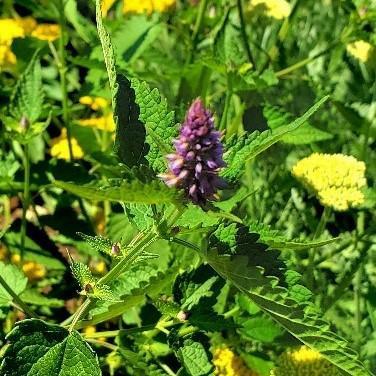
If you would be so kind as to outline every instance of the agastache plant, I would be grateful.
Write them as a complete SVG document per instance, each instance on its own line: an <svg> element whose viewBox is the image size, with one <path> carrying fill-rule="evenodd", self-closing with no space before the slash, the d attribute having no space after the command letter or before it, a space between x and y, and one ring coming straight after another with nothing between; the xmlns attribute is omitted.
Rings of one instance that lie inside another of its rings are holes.
<svg viewBox="0 0 376 376"><path fill-rule="evenodd" d="M183 189L187 198L196 204L203 205L208 201L216 198L216 193L219 188L223 188L224 182L218 175L220 168L225 166L223 159L223 147L220 139L222 134L214 128L214 117L212 112L203 106L202 100L198 98L191 105L188 111L184 122L181 127L178 139L174 140L175 153L167 155L169 170L167 174L160 175L165 182L170 187L174 186Z"/></svg>

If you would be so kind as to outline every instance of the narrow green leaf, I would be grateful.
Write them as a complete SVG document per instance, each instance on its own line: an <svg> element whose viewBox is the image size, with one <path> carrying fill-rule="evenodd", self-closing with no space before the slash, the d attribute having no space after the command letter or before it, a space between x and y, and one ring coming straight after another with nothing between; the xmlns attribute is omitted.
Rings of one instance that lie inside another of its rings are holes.
<svg viewBox="0 0 376 376"><path fill-rule="evenodd" d="M229 181L234 182L241 176L244 170L245 162L256 157L259 154L266 150L271 146L282 139L285 135L297 129L309 119L329 97L327 95L314 105L303 115L294 121L287 125L281 126L274 130L268 130L261 133L257 132L257 131L250 134L246 133L239 137L234 136L228 140L225 147L226 151L224 155L224 159L227 164L227 168L224 169L221 175Z"/></svg>
<svg viewBox="0 0 376 376"><path fill-rule="evenodd" d="M174 202L178 197L177 192L158 181L154 181L148 184L144 184L138 181L134 181L129 183L125 182L118 186L102 188L95 188L93 184L87 186L83 185L82 186L70 183L59 181L54 181L56 186L83 198L96 201L112 201L129 203L157 204Z"/></svg>

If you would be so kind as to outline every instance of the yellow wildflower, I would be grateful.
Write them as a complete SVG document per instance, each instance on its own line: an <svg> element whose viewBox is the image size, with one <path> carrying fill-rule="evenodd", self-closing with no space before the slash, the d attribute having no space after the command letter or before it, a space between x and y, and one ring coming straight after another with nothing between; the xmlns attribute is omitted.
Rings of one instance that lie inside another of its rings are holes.
<svg viewBox="0 0 376 376"><path fill-rule="evenodd" d="M124 0L123 7L123 13L146 13L150 14L155 11L160 12L165 12L175 4L176 0Z"/></svg>
<svg viewBox="0 0 376 376"><path fill-rule="evenodd" d="M12 254L11 258L11 262L16 265L19 265L21 262L21 258L20 254L16 253L14 254Z"/></svg>
<svg viewBox="0 0 376 376"><path fill-rule="evenodd" d="M373 50L373 46L369 43L363 40L359 40L354 42L347 45L347 51L353 56L362 62L366 62L369 58Z"/></svg>
<svg viewBox="0 0 376 376"><path fill-rule="evenodd" d="M64 127L60 136L52 140L51 145L50 153L52 157L55 157L59 159L63 159L68 160L70 159L68 140L66 130ZM76 139L72 137L71 139L72 153L74 158L79 159L83 157L83 152Z"/></svg>
<svg viewBox="0 0 376 376"><path fill-rule="evenodd" d="M9 67L16 64L16 57L15 55L12 51L10 47L10 46L3 44L5 45L1 45L0 43L0 67Z"/></svg>
<svg viewBox="0 0 376 376"><path fill-rule="evenodd" d="M108 108L110 104L108 100L104 98L100 97L96 97L84 96L80 98L79 101L81 104L88 105L92 110L96 111L106 109Z"/></svg>
<svg viewBox="0 0 376 376"><path fill-rule="evenodd" d="M102 0L101 7L103 17L104 16L106 16L109 10L115 2L117 0Z"/></svg>
<svg viewBox="0 0 376 376"><path fill-rule="evenodd" d="M0 19L0 45L6 45L10 46L13 39L17 38L21 38L25 36L25 33L23 28L18 24L17 20L8 18L6 19Z"/></svg>
<svg viewBox="0 0 376 376"><path fill-rule="evenodd" d="M98 129L112 132L113 131L115 130L115 124L113 118L112 113L108 115L100 117L95 117L87 119L82 119L77 122L82 126L92 127Z"/></svg>
<svg viewBox="0 0 376 376"><path fill-rule="evenodd" d="M228 348L218 348L214 351L213 358L213 362L215 369L214 374L220 376L257 376L257 374L248 369L242 359L231 350Z"/></svg>
<svg viewBox="0 0 376 376"><path fill-rule="evenodd" d="M83 329L84 334L89 337L92 337L97 331L96 327L92 325L88 326ZM98 337L100 338L96 338L96 340L103 342L104 342L106 341L106 337Z"/></svg>
<svg viewBox="0 0 376 376"><path fill-rule="evenodd" d="M283 0L252 0L252 6L256 6L260 5L265 7L265 13L270 17L280 20L289 16L291 11L291 6L287 1Z"/></svg>
<svg viewBox="0 0 376 376"><path fill-rule="evenodd" d="M87 119L82 119L77 122L82 126L92 127L98 129L111 132L115 131L115 124L113 118L113 114L110 108L110 103L107 99L100 97L95 97L85 96L80 98L80 103L83 104L88 105L92 110L96 111L101 110L105 115L98 117L94 117Z"/></svg>
<svg viewBox="0 0 376 376"><path fill-rule="evenodd" d="M49 41L51 42L59 38L60 34L60 26L56 24L52 24L44 23L45 24L40 24L35 28L31 34L32 36L41 40Z"/></svg>
<svg viewBox="0 0 376 376"><path fill-rule="evenodd" d="M24 30L25 35L28 35L32 33L33 31L37 26L37 21L32 17L26 17L22 18L16 19L16 21L20 27Z"/></svg>
<svg viewBox="0 0 376 376"><path fill-rule="evenodd" d="M293 167L292 172L293 175L316 194L322 205L330 207L338 211L344 211L352 207L358 206L364 202L364 196L361 190L366 184L365 171L366 167L364 162L360 161L353 157L341 154L327 154L313 153L312 155L301 160Z"/></svg>
<svg viewBox="0 0 376 376"><path fill-rule="evenodd" d="M103 261L95 261L91 263L91 268L93 272L93 273L103 275L107 272L107 267L105 262Z"/></svg>
<svg viewBox="0 0 376 376"><path fill-rule="evenodd" d="M301 376L305 375L316 376L340 376L341 374L339 370L322 356L321 354L302 345L299 349L284 352L278 359L276 368L271 371L271 376Z"/></svg>
<svg viewBox="0 0 376 376"><path fill-rule="evenodd" d="M22 266L22 270L27 277L30 281L36 281L42 279L46 274L46 268L42 265L38 263L31 261L26 261Z"/></svg>

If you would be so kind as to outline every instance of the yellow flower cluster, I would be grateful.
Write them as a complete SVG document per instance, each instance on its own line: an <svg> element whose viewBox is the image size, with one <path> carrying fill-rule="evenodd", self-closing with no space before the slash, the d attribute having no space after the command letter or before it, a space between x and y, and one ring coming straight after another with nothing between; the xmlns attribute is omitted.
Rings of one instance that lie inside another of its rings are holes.
<svg viewBox="0 0 376 376"><path fill-rule="evenodd" d="M80 103L89 106L92 110L96 111L100 111L104 114L98 117L94 117L87 119L82 119L77 122L81 125L91 127L101 130L112 132L115 130L115 124L113 118L113 114L110 107L110 103L107 99L100 97L95 97L85 96L80 98Z"/></svg>
<svg viewBox="0 0 376 376"><path fill-rule="evenodd" d="M60 159L70 160L69 147L66 128L64 128L60 136L55 138L51 141L51 147L50 152L51 156ZM73 158L79 159L83 157L83 152L81 148L76 139L72 137L71 142Z"/></svg>
<svg viewBox="0 0 376 376"><path fill-rule="evenodd" d="M25 17L23 18L8 18L0 19L0 67L10 67L16 64L16 57L12 51L11 46L14 39L19 38L23 38L26 36L31 36L43 40L52 41L58 38L60 34L60 26L53 24L37 24L37 21L31 17Z"/></svg>
<svg viewBox="0 0 376 376"><path fill-rule="evenodd" d="M36 281L43 279L46 275L46 268L42 265L38 263L33 261L29 261L21 262L21 258L19 254L14 254L11 256L11 260L13 264L21 266L22 271L31 282Z"/></svg>
<svg viewBox="0 0 376 376"><path fill-rule="evenodd" d="M213 358L213 363L215 367L214 374L220 376L257 376L257 374L248 369L242 359L231 350L225 347L223 348L218 348L214 351Z"/></svg>
<svg viewBox="0 0 376 376"><path fill-rule="evenodd" d="M137 14L145 13L150 14L153 12L164 12L168 10L176 4L176 0L123 0L123 13L139 13ZM111 7L115 2L115 0L104 0L102 3L102 12L105 17Z"/></svg>
<svg viewBox="0 0 376 376"><path fill-rule="evenodd" d="M321 354L304 346L302 346L297 349L286 351L278 358L276 368L271 371L271 376L340 376L341 374L339 370L322 356Z"/></svg>
<svg viewBox="0 0 376 376"><path fill-rule="evenodd" d="M359 40L352 43L348 44L346 48L349 53L357 59L364 63L367 62L371 55L373 51L373 46L369 43L363 40Z"/></svg>
<svg viewBox="0 0 376 376"><path fill-rule="evenodd" d="M291 6L287 1L283 0L252 0L251 6L256 6L260 5L266 7L265 12L267 16L280 20L289 16L291 12Z"/></svg>
<svg viewBox="0 0 376 376"><path fill-rule="evenodd" d="M344 211L352 207L358 206L364 202L364 196L361 190L366 184L365 171L366 167L364 162L358 160L352 156L340 154L328 154L314 153L311 155L301 160L293 167L292 172L293 175L316 194L322 205L330 207L338 211Z"/></svg>

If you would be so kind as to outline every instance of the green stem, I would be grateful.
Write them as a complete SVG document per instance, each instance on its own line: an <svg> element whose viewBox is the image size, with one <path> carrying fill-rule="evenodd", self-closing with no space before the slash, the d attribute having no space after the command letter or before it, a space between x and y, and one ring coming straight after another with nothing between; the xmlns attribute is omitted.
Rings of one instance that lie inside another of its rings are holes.
<svg viewBox="0 0 376 376"><path fill-rule="evenodd" d="M244 47L249 61L252 65L255 70L256 68L256 64L251 51L248 40L249 40L247 34L246 30L246 26L244 18L244 13L243 9L242 0L237 0L237 5L240 22L241 29L241 33Z"/></svg>
<svg viewBox="0 0 376 376"><path fill-rule="evenodd" d="M324 55L329 52L332 48L336 46L339 42L334 43L324 50L312 56L302 60L292 65L277 72L276 71L276 76L280 78L281 77L286 75L292 72L305 66L311 62Z"/></svg>
<svg viewBox="0 0 376 376"><path fill-rule="evenodd" d="M66 76L67 70L65 52L65 31L66 29L64 13L64 0L59 0L59 22L61 31L59 41L59 58L57 62L60 78L60 83L62 94L62 99L63 119L64 125L67 130L67 135L70 160L73 160L73 153L71 137L71 129L69 109L68 102L68 97L67 80Z"/></svg>
<svg viewBox="0 0 376 376"><path fill-rule="evenodd" d="M22 300L12 289L3 278L3 277L0 276L0 283L4 289L12 298L17 306L21 308L24 312L26 314L30 317L35 318L37 318L37 316L33 311L33 310L26 305Z"/></svg>
<svg viewBox="0 0 376 376"><path fill-rule="evenodd" d="M315 261L315 254L316 252L314 248L309 249L309 256L307 270L307 275L308 285L311 289L313 292L315 281L314 271ZM326 226L327 221L329 218L331 211L329 207L324 207L320 220L317 226L314 234L312 240L314 240L318 238L323 232Z"/></svg>
<svg viewBox="0 0 376 376"><path fill-rule="evenodd" d="M199 9L197 17L192 36L191 43L187 57L184 66L183 71L185 75L187 67L192 63L194 56L195 51L198 43L198 38L202 25L204 18L205 12L208 4L208 0L201 0ZM187 80L183 77L180 81L177 98L177 103L179 103L183 96L184 87L188 84Z"/></svg>
<svg viewBox="0 0 376 376"><path fill-rule="evenodd" d="M29 146L26 144L24 147L24 181L23 204L22 218L21 229L21 259L24 255L26 236L26 226L27 228L26 216L27 210L29 206L30 200L30 171Z"/></svg>
<svg viewBox="0 0 376 376"><path fill-rule="evenodd" d="M224 108L220 122L219 129L221 130L225 130L227 125L228 114L231 102L232 96L232 84L231 73L227 73L227 88L226 92Z"/></svg>

